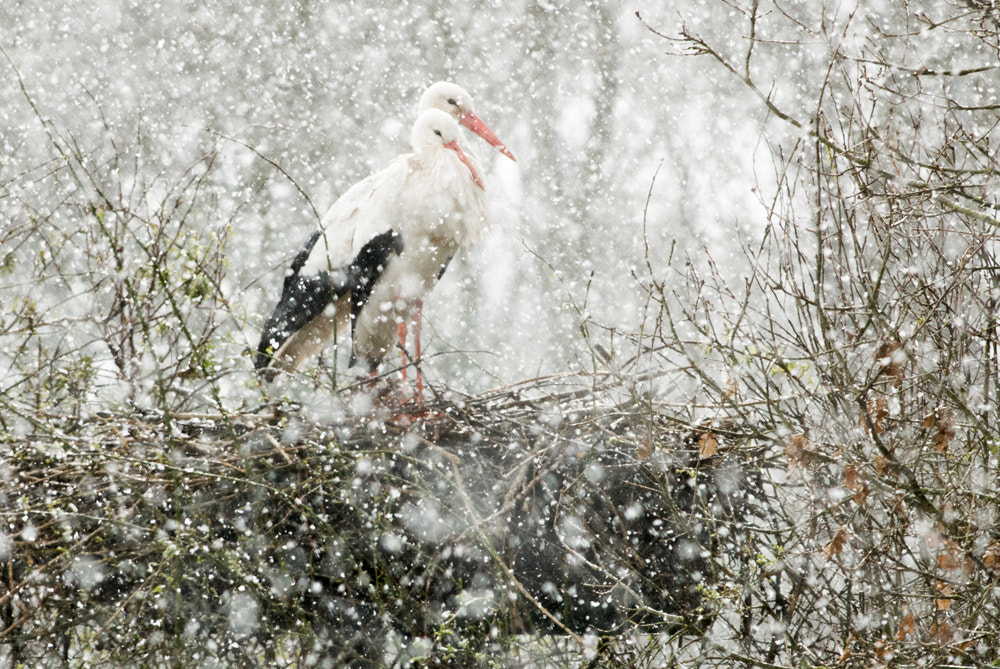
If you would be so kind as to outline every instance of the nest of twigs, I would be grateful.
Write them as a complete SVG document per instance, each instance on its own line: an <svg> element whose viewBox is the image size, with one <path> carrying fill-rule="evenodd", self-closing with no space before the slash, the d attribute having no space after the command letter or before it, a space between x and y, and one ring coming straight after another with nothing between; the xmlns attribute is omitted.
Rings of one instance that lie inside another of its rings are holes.
<svg viewBox="0 0 1000 669"><path fill-rule="evenodd" d="M5 651L14 666L66 662L81 654L128 666L264 666L510 665L513 639L552 634L581 644L588 633L609 638L624 632L701 633L714 616L712 596L721 562L737 555L745 493L754 480L752 459L732 434L684 425L640 397L603 405L588 391L553 393L533 384L459 402L436 401L409 428L361 417L333 425L311 423L294 413L212 416L103 415L17 440L3 470L0 618Z"/></svg>

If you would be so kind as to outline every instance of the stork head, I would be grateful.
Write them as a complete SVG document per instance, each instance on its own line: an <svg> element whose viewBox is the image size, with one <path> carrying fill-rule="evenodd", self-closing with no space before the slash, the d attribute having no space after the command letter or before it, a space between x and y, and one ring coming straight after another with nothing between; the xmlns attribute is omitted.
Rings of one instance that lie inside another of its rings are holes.
<svg viewBox="0 0 1000 669"><path fill-rule="evenodd" d="M487 125L473 112L471 97L467 91L458 85L448 82L437 82L429 87L421 97L418 106L418 114L430 109L437 109L445 112L450 115L459 123L471 130L512 160L516 160L513 155Z"/></svg>
<svg viewBox="0 0 1000 669"><path fill-rule="evenodd" d="M484 187L482 181L472 163L458 145L459 130L458 125L452 116L440 110L431 108L421 113L413 127L411 137L411 143L413 150L419 154L429 151L443 150L452 150L463 164L468 168L474 181L480 188Z"/></svg>

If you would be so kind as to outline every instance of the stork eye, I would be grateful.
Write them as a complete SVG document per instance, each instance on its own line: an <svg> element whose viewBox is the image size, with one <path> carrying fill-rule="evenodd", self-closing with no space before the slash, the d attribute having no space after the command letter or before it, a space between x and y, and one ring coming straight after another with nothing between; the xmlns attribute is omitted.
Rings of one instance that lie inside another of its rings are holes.
<svg viewBox="0 0 1000 669"><path fill-rule="evenodd" d="M440 130L435 129L433 132L434 132L434 134L440 137L444 137L443 136Z"/></svg>

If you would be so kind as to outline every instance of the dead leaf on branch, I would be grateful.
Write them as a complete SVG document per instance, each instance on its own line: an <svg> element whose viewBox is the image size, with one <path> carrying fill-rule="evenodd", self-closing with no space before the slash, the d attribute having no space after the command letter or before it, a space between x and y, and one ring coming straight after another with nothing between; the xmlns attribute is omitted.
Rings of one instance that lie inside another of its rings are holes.
<svg viewBox="0 0 1000 669"><path fill-rule="evenodd" d="M868 501L870 490L868 483L863 481L855 492L854 499L855 503L861 506L865 505Z"/></svg>
<svg viewBox="0 0 1000 669"><path fill-rule="evenodd" d="M938 555L938 559L939 567L945 570L952 570L959 569L962 565L962 559L950 549Z"/></svg>
<svg viewBox="0 0 1000 669"><path fill-rule="evenodd" d="M932 626L931 633L932 637L937 641L942 644L950 642L954 635L951 627L948 622L942 622L940 623L936 623Z"/></svg>
<svg viewBox="0 0 1000 669"><path fill-rule="evenodd" d="M828 560L835 556L840 554L849 542L850 534L846 526L842 525L836 531L832 539L827 543L822 552L824 556Z"/></svg>
<svg viewBox="0 0 1000 669"><path fill-rule="evenodd" d="M972 574L975 568L975 563L958 544L951 540L945 538L943 552L938 555L939 568L950 571L962 569L966 575Z"/></svg>
<svg viewBox="0 0 1000 669"><path fill-rule="evenodd" d="M895 640L900 641L904 640L908 635L913 634L916 630L915 620L913 614L908 612L904 617L902 622L895 636Z"/></svg>
<svg viewBox="0 0 1000 669"><path fill-rule="evenodd" d="M648 459L652 452L652 446L649 439L642 441L637 450L636 455L639 460L644 460Z"/></svg>
<svg viewBox="0 0 1000 669"><path fill-rule="evenodd" d="M939 582L935 585L940 595L935 600L935 606L938 611L945 611L949 610L954 592L954 585L943 582Z"/></svg>
<svg viewBox="0 0 1000 669"><path fill-rule="evenodd" d="M848 464L845 468L844 481L846 487L854 492L854 500L857 505L863 505L867 502L869 494L869 488L868 484L858 473L856 465L852 464Z"/></svg>
<svg viewBox="0 0 1000 669"><path fill-rule="evenodd" d="M844 645L841 655L839 656L838 663L842 664L846 662L852 655L852 651L850 645L855 639L855 636L852 634L846 639Z"/></svg>
<svg viewBox="0 0 1000 669"><path fill-rule="evenodd" d="M889 417L888 401L884 398L876 398L867 402L867 415L862 417L862 425L869 434L873 431L877 434L882 433L885 419Z"/></svg>
<svg viewBox="0 0 1000 669"><path fill-rule="evenodd" d="M889 476L895 477L898 473L898 467L889 460L886 456L879 454L874 459L876 472L880 477Z"/></svg>
<svg viewBox="0 0 1000 669"><path fill-rule="evenodd" d="M785 453L787 464L787 473L790 474L799 466L807 466L810 460L810 454L807 448L809 443L804 434L797 434L792 436L785 446Z"/></svg>
<svg viewBox="0 0 1000 669"><path fill-rule="evenodd" d="M875 356L877 362L881 369L880 373L888 377L894 387L900 387L904 378L903 364L905 360L905 354L900 350L900 346L898 342L883 342L876 351Z"/></svg>
<svg viewBox="0 0 1000 669"><path fill-rule="evenodd" d="M844 480L846 488L853 490L858 483L857 467L853 464L849 464L845 466Z"/></svg>
<svg viewBox="0 0 1000 669"><path fill-rule="evenodd" d="M698 445L699 459L705 459L717 454L718 450L718 440L716 434L709 432L707 432L702 434L698 441Z"/></svg>
<svg viewBox="0 0 1000 669"><path fill-rule="evenodd" d="M982 561L987 568L993 570L1000 568L1000 542L996 542L987 547L983 554Z"/></svg>
<svg viewBox="0 0 1000 669"><path fill-rule="evenodd" d="M892 505L891 510L892 513L901 519L908 521L910 520L909 515L909 510L905 503L904 499L901 497L896 497Z"/></svg>
<svg viewBox="0 0 1000 669"><path fill-rule="evenodd" d="M947 450L948 446L955 436L955 422L950 409L943 407L938 407L925 417L922 425L924 429L931 429L935 430L933 438L934 447L937 452L943 452Z"/></svg>

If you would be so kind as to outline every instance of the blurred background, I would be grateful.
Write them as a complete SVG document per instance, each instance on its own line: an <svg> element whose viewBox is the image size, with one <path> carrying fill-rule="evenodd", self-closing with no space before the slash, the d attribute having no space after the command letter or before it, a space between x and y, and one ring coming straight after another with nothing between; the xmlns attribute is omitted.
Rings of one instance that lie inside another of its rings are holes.
<svg viewBox="0 0 1000 669"><path fill-rule="evenodd" d="M634 355L618 332L637 332L649 313L643 280L664 280L667 266L713 266L727 279L747 272L742 243L758 244L776 200L783 162L802 132L774 116L743 81L749 38L748 6L702 0L646 3L434 0L426 2L270 2L96 0L87 2L6 2L0 9L2 33L0 206L4 299L19 316L5 322L1 353L8 378L28 380L42 363L28 363L26 333L47 325L45 361L56 351L86 372L108 398L134 396L135 388L120 390L125 367L149 352L161 365L174 345L135 344L108 324L140 321L126 274L141 288L144 264L179 263L157 281L189 281L185 273L212 277L211 293L225 308L203 333L207 350L194 366L212 363L222 395L237 402L256 387L246 347L255 347L262 323L278 298L283 271L328 206L352 185L406 150L418 96L434 80L452 80L472 92L477 112L516 154L516 165L470 136L487 170L493 233L458 257L425 307L426 374L450 388L470 393L541 375L594 366L580 326L612 357ZM971 77L918 79L900 68L960 67L991 62L988 40L953 40L930 3L867 2L863 8L792 2L755 7L754 46L750 71L761 95L801 120L835 118L855 96L880 95L885 82L914 93L909 100L886 92L875 113L889 119L904 101L918 134L893 140L899 147L935 133L934 106L959 92L962 105L989 102L988 71ZM131 255L121 241L134 215L147 236L169 223L182 226L157 257L146 241ZM700 52L697 43L674 40L685 31L711 45L728 65ZM802 189L788 188L787 203L810 201ZM105 210L122 229L106 228ZM163 309L184 320L169 300ZM976 3L958 3L941 17Z"/></svg>
<svg viewBox="0 0 1000 669"><path fill-rule="evenodd" d="M123 196L157 202L207 153L215 156L203 186L200 220L217 227L231 226L223 291L239 315L229 329L225 357L231 369L251 370L239 346L255 346L260 327L279 295L284 268L318 222L298 185L320 214L346 189L406 150L420 92L436 80L454 80L472 93L477 112L517 155L516 165L469 135L487 170L492 218L492 235L455 261L425 308L428 354L438 354L426 372L451 387L472 391L566 369L577 357L581 318L630 332L642 322L644 297L632 272L645 273L644 217L651 265L708 247L721 260L731 255L739 234L753 234L765 218L753 189L762 115L736 78L720 81L710 63L665 55L671 45L645 27L674 33L684 20L721 35L740 20L704 2L649 3L638 19L635 8L612 3L476 2L133 2L111 0L79 3L5 3L0 10L7 70L1 81L6 216L32 198L21 187L51 188L43 173L60 162L35 113L53 122L62 142L75 145ZM74 198L80 184L67 183L50 202ZM102 359L102 343L77 342ZM24 97L12 66L16 66L36 111ZM117 154L121 164L103 173Z"/></svg>

